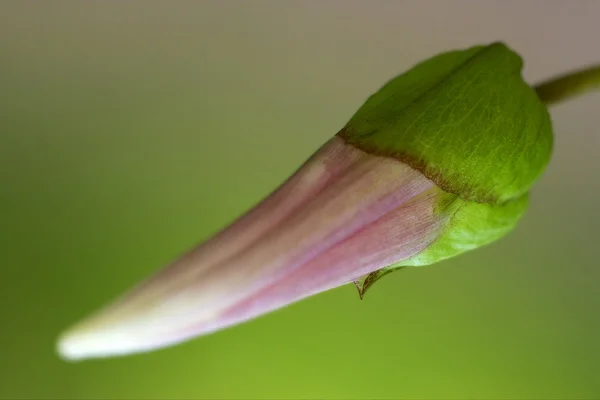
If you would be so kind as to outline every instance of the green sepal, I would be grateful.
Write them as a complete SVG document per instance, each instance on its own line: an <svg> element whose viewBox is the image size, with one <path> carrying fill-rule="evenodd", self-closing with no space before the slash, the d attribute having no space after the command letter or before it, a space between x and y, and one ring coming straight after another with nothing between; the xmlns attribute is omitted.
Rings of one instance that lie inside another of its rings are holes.
<svg viewBox="0 0 600 400"><path fill-rule="evenodd" d="M449 218L441 234L426 250L392 267L417 266L429 265L488 244L497 240L504 236L514 228L527 209L529 197L528 192L519 197L497 205L473 202L464 200L455 195L448 194L440 200L439 212L446 214Z"/></svg>
<svg viewBox="0 0 600 400"><path fill-rule="evenodd" d="M486 46L477 46L466 50L443 53L419 64L391 81L369 98L339 133L347 142L369 153L397 158L419 170L446 191L475 202L499 204L520 196L527 192L543 171L550 158L553 140L550 120L546 107L521 76L522 62L520 57L500 42Z"/></svg>
<svg viewBox="0 0 600 400"><path fill-rule="evenodd" d="M369 274L355 282L361 299L369 288L378 280L389 273L404 267L429 265L488 244L501 238L514 228L526 210L528 203L528 193L524 194L517 198L501 204L489 204L466 201L455 195L444 192L440 189L436 212L442 218L446 220L441 235L427 248L413 257Z"/></svg>

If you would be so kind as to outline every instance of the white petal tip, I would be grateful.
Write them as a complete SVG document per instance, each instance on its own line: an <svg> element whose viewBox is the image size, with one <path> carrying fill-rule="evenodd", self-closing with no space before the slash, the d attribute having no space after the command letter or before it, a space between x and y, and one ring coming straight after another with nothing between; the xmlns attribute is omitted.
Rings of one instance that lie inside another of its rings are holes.
<svg viewBox="0 0 600 400"><path fill-rule="evenodd" d="M122 334L114 331L99 331L74 328L59 337L56 349L60 357L66 361L78 361L91 358L102 358L133 353L140 351L139 347L136 342L131 336Z"/></svg>
<svg viewBox="0 0 600 400"><path fill-rule="evenodd" d="M88 341L83 337L74 332L68 332L68 333L61 335L57 341L56 350L59 356L66 361L78 361L90 357L90 351L94 348L93 344Z"/></svg>

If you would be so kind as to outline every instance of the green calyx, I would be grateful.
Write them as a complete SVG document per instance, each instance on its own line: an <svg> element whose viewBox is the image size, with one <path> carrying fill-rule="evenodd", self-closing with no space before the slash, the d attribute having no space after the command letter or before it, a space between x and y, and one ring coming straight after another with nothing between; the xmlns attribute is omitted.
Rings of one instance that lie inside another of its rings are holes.
<svg viewBox="0 0 600 400"><path fill-rule="evenodd" d="M520 196L527 192L543 171L550 158L553 139L550 120L547 109L533 90L521 77L522 59L503 44L495 43L488 46L477 46L466 50L443 53L421 63L391 81L369 98L339 133L347 142L370 153L397 158L419 170L446 191L466 200L490 204L500 204Z"/></svg>
<svg viewBox="0 0 600 400"><path fill-rule="evenodd" d="M526 210L528 204L529 194L527 193L501 204L487 204L464 200L457 196L439 189L439 197L436 211L445 221L445 225L439 236L429 247L412 257L399 263L391 265L367 275L359 282L355 282L362 299L367 290L378 280L389 273L404 267L426 266L447 259L488 244L499 239L514 228Z"/></svg>
<svg viewBox="0 0 600 400"><path fill-rule="evenodd" d="M435 212L447 222L438 237L427 249L407 260L372 273L356 283L361 297L370 286L384 275L401 267L428 265L493 242L512 230L526 210L529 190L548 164L552 150L553 138L550 119L546 106L521 76L522 62L520 57L500 42L489 45L441 54L421 63L389 82L366 102L338 134L348 143L369 153L395 158L415 168L437 184L439 191Z"/></svg>

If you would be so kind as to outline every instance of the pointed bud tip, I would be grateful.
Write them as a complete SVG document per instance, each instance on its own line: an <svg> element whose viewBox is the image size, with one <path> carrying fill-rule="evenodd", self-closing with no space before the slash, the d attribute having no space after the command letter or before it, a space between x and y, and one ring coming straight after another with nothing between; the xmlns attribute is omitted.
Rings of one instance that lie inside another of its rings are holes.
<svg viewBox="0 0 600 400"><path fill-rule="evenodd" d="M93 317L70 328L59 336L56 345L56 351L61 358L66 361L79 361L91 358L103 358L122 355L126 355L138 352L142 352L150 349L144 348L144 343L142 339L131 326L126 323L108 323L100 318Z"/></svg>
<svg viewBox="0 0 600 400"><path fill-rule="evenodd" d="M56 351L60 358L65 361L74 362L80 361L91 356L92 350L95 346L91 343L89 339L87 341L85 335L80 334L75 331L68 331L60 335L56 343Z"/></svg>
<svg viewBox="0 0 600 400"><path fill-rule="evenodd" d="M99 358L128 353L126 337L103 332L85 331L76 327L60 335L57 341L56 348L57 353L63 360L73 362L79 361L90 358Z"/></svg>

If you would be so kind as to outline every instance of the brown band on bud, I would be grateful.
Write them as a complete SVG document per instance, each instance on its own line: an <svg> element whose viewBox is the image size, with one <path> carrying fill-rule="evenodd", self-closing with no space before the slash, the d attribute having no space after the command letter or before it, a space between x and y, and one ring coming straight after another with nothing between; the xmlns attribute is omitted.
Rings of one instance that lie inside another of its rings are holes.
<svg viewBox="0 0 600 400"><path fill-rule="evenodd" d="M394 159L413 168L421 173L436 184L441 189L447 193L453 194L464 200L485 204L491 204L496 203L496 199L492 196L486 197L477 197L471 196L467 193L460 193L456 190L452 189L452 185L444 179L443 172L438 168L429 168L425 161L405 153L396 152L392 150L386 151L379 147L373 145L369 146L366 142L361 142L360 145L354 142L347 133L346 128L342 128L336 135L342 139L347 144L355 147L369 154ZM436 173L431 173L431 170L440 171ZM364 138L369 135L363 135Z"/></svg>

